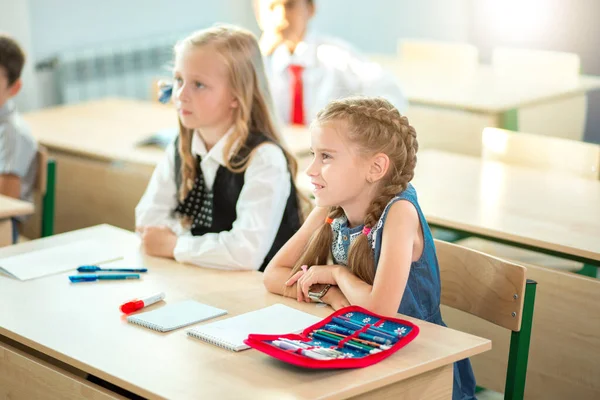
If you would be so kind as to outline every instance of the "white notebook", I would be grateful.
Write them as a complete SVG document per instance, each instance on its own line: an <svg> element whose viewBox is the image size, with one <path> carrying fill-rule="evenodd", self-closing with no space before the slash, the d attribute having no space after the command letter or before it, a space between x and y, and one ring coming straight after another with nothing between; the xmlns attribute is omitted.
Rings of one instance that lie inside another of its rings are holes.
<svg viewBox="0 0 600 400"><path fill-rule="evenodd" d="M323 319L281 304L276 304L265 308L243 314L223 320L199 326L188 330L187 334L193 337L232 351L240 351L250 348L242 342L251 334L283 334L299 332Z"/></svg>
<svg viewBox="0 0 600 400"><path fill-rule="evenodd" d="M93 240L80 240L63 245L29 252L0 259L0 271L20 280L26 280L76 269L82 265L96 265L119 259L123 257L123 251L117 247L116 248Z"/></svg>
<svg viewBox="0 0 600 400"><path fill-rule="evenodd" d="M167 305L155 310L133 315L127 317L127 321L136 324L161 332L165 332L173 330L199 322L227 314L228 311L190 300Z"/></svg>

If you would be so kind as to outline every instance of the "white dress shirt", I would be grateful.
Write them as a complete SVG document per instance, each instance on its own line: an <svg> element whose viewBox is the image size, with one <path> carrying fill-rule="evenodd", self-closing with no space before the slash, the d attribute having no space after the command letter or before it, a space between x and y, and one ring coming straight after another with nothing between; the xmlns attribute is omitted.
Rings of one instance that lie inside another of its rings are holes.
<svg viewBox="0 0 600 400"><path fill-rule="evenodd" d="M12 100L8 100L0 109L0 175L7 175L14 174L20 178L21 191L20 198L25 201L33 202L33 194L37 172L37 159L36 159L38 147L36 142L31 133L29 128L18 112L14 103ZM23 216L16 219L25 220Z"/></svg>
<svg viewBox="0 0 600 400"><path fill-rule="evenodd" d="M184 228L179 221L172 213L178 204L178 195L175 181L174 142L167 147L164 159L157 165L146 191L136 208L136 226L167 226L178 235L174 256L177 261L220 269L258 270L272 246L281 223L291 189L291 182L286 159L281 149L273 143L265 143L258 147L245 172L244 184L236 205L237 218L234 222L231 230L217 233L207 233L201 236L193 236L188 228ZM201 169L208 189L212 189L218 168L225 165L223 149L231 130L208 152L204 143L197 133L193 135L191 149L194 156L198 155L202 156Z"/></svg>
<svg viewBox="0 0 600 400"><path fill-rule="evenodd" d="M303 66L303 98L305 122L309 125L315 118L317 113L331 101L353 95L378 96L386 98L402 113L407 107L407 101L394 77L375 63L371 62L345 42L317 35L309 32L305 37L304 41L298 44L292 55L283 43L276 48L270 56L265 57L265 65L274 104L279 118L287 124L291 122L292 97L290 72L288 68L291 64Z"/></svg>

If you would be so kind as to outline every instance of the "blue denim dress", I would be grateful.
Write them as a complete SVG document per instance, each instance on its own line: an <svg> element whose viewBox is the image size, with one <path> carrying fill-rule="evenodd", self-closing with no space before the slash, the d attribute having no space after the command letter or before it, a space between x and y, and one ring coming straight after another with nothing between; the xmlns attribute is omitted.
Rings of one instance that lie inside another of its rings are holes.
<svg viewBox="0 0 600 400"><path fill-rule="evenodd" d="M383 228L389 209L394 202L401 200L406 200L413 204L418 213L424 237L424 247L423 252L419 260L412 263L406 287L400 304L398 308L399 313L440 325L445 326L441 316L440 307L441 288L439 268L432 234L417 200L417 195L414 186L410 185L388 203L377 224L367 236L374 253L375 265L377 266L381 250ZM334 220L332 224L333 235L332 250L333 259L336 264L347 265L348 250L351 242L361 234L363 226L349 228L347 218L343 216ZM469 359L464 359L454 364L453 400L464 400L475 399L475 380Z"/></svg>

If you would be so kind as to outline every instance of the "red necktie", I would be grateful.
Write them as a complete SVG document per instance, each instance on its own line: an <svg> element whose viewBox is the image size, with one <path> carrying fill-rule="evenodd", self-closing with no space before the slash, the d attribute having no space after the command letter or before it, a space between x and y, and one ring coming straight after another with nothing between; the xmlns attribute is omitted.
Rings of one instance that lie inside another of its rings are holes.
<svg viewBox="0 0 600 400"><path fill-rule="evenodd" d="M291 89L292 97L291 120L292 124L305 125L304 115L303 100L303 84L302 77L303 67L299 65L290 65L289 69L291 73Z"/></svg>

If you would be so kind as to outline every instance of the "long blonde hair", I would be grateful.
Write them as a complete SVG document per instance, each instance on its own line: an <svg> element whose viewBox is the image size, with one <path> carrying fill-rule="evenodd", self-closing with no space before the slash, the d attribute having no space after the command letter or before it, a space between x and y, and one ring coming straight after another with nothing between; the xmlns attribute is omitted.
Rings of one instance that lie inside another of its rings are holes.
<svg viewBox="0 0 600 400"><path fill-rule="evenodd" d="M389 201L399 193L406 189L413 177L417 159L418 144L415 130L409 123L408 119L400 113L393 105L383 98L351 97L329 103L318 115L314 123L319 125L331 122L344 122L347 128L345 132L348 140L357 146L362 155L371 156L380 153L386 154L390 160L390 166L384 178L377 183L377 193L366 213L363 225L372 229L377 223ZM320 228L314 232L303 253L292 271L292 276L304 265L322 265L328 262L333 238L331 226L324 222ZM370 284L374 281L375 272L374 257L365 234L361 234L353 242L349 250L348 259L348 266L353 273L362 280ZM341 207L331 207L328 217L333 219L342 216L344 213Z"/></svg>
<svg viewBox="0 0 600 400"><path fill-rule="evenodd" d="M282 149L286 158L291 176L295 178L297 171L297 162L282 144L277 128L272 119L272 103L262 58L256 38L250 31L231 25L220 25L195 32L175 45L176 56L186 49L210 45L218 52L227 65L231 91L238 105L234 110L234 126L233 131L224 147L224 158L228 169L233 172L243 172L247 167L256 149L243 159L234 161L230 157L233 146L237 143L236 154L241 150L250 134L263 134ZM179 153L182 161L181 166L182 183L179 192L179 197L182 202L193 186L196 176L196 161L191 152L191 145L193 130L184 127L179 120Z"/></svg>

